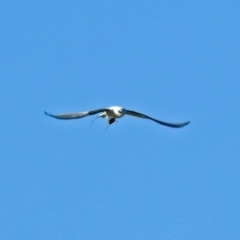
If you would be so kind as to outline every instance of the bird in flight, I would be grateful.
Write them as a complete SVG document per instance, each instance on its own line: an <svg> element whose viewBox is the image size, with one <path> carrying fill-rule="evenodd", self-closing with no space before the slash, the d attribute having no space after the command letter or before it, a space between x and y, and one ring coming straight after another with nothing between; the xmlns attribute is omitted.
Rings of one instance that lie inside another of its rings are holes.
<svg viewBox="0 0 240 240"><path fill-rule="evenodd" d="M68 113L56 115L45 112L45 114L51 117L58 119L64 120L77 119L92 115L99 114L96 118L106 118L108 122L109 125L113 124L116 120L116 118L120 118L124 116L125 114L128 115L145 119L148 119L165 126L176 128L180 128L185 126L189 124L191 122L189 121L181 123L172 123L161 121L138 112L130 110L128 110L122 107L116 106L111 106L113 107L105 108L101 108L94 110L82 112L72 113Z"/></svg>

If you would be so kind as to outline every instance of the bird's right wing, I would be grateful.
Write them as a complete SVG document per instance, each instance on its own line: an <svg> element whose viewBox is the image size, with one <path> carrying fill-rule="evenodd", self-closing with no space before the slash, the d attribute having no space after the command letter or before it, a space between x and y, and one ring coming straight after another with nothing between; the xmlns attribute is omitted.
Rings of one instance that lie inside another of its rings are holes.
<svg viewBox="0 0 240 240"><path fill-rule="evenodd" d="M52 117L56 118L57 119L67 120L76 119L82 118L87 116L92 115L103 112L109 110L106 108L101 108L99 109L98 109L90 111L74 113L69 113L56 115L49 113L45 111L44 113L49 116Z"/></svg>
<svg viewBox="0 0 240 240"><path fill-rule="evenodd" d="M166 122L159 120L156 119L148 116L144 114L130 110L128 110L127 109L126 114L129 115L137 117L147 119L149 119L159 124L164 125L170 127L176 128L180 128L185 126L189 124L191 122L189 121L181 123L172 123Z"/></svg>

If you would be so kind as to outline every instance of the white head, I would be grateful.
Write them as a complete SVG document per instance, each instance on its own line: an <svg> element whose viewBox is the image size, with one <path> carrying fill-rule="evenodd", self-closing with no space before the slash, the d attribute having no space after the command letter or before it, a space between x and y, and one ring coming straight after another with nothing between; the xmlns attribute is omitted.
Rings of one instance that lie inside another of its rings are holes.
<svg viewBox="0 0 240 240"><path fill-rule="evenodd" d="M126 113L126 109L125 109L122 107L117 106L113 106L108 108L111 109L113 112L115 116L116 114L116 117L120 118L121 117Z"/></svg>

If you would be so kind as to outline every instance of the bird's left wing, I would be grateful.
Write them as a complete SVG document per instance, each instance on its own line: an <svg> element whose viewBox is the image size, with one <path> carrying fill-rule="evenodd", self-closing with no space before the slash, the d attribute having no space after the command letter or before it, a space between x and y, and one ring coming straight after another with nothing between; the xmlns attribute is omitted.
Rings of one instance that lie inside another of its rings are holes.
<svg viewBox="0 0 240 240"><path fill-rule="evenodd" d="M170 123L158 120L150 117L144 114L140 113L130 110L126 110L126 113L125 114L133 116L142 118L149 119L153 121L162 125L164 125L170 127L176 128L180 128L189 124L191 122L189 121L182 123Z"/></svg>
<svg viewBox="0 0 240 240"><path fill-rule="evenodd" d="M90 111L74 113L70 113L55 115L50 113L44 112L46 115L53 117L57 119L68 120L73 119L77 119L82 118L87 116L96 114L102 112L109 110L106 108L101 108L99 109L98 109Z"/></svg>

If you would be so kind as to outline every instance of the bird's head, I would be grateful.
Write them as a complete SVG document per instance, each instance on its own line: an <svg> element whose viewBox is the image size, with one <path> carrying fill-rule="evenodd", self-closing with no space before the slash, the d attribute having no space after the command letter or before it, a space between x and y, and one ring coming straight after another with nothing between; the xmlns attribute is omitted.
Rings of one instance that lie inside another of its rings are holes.
<svg viewBox="0 0 240 240"><path fill-rule="evenodd" d="M125 109L122 107L116 106L112 106L114 107L110 107L110 108L114 113L116 116L117 117L121 117L126 113L126 109Z"/></svg>
<svg viewBox="0 0 240 240"><path fill-rule="evenodd" d="M126 110L125 109L121 107L117 107L114 111L116 115L119 115L117 116L122 117L126 112Z"/></svg>

